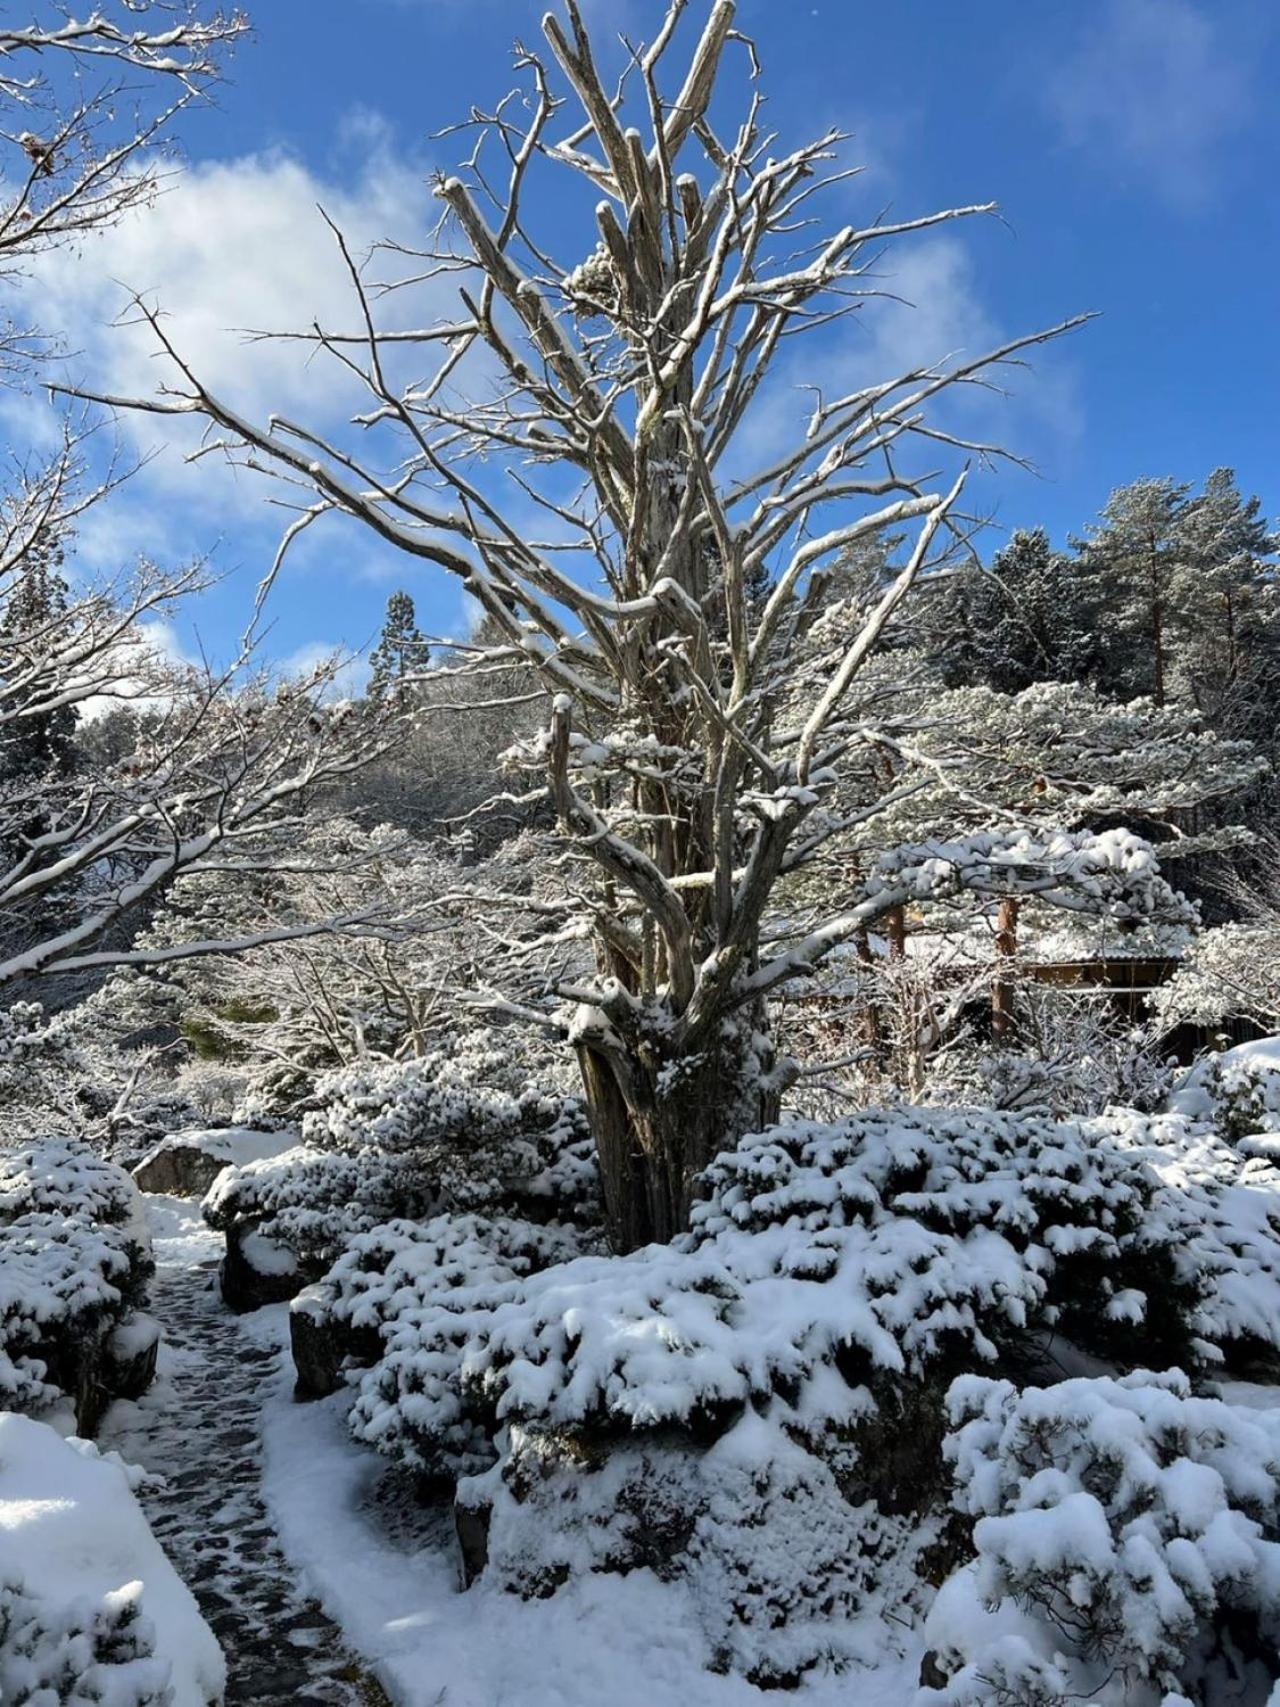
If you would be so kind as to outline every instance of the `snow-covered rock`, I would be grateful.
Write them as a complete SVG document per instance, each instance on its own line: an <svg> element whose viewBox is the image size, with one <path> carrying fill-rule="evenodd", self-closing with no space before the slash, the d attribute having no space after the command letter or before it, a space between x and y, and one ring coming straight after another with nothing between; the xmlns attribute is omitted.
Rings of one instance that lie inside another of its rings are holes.
<svg viewBox="0 0 1280 1707"><path fill-rule="evenodd" d="M99 1701L106 1707L203 1707L222 1699L226 1665L212 1633L151 1532L132 1491L129 1473L118 1459L102 1457L87 1443L63 1440L51 1427L21 1416L0 1413L0 1701Z"/></svg>
<svg viewBox="0 0 1280 1707"><path fill-rule="evenodd" d="M132 1169L132 1178L143 1192L186 1197L203 1197L224 1168L273 1157L297 1144L296 1134L288 1131L265 1131L248 1128L230 1128L178 1132L165 1137Z"/></svg>

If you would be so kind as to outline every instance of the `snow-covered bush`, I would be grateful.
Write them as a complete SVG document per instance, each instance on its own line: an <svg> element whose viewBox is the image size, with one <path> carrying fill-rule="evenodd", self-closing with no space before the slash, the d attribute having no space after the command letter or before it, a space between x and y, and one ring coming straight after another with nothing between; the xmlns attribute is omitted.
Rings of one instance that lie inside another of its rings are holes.
<svg viewBox="0 0 1280 1707"><path fill-rule="evenodd" d="M619 1258L584 1256L513 1279L482 1274L476 1287L428 1288L400 1318L386 1358L365 1378L363 1430L420 1462L449 1463L463 1418L491 1436L505 1425L599 1436L677 1428L709 1439L731 1427L748 1403L775 1407L793 1431L832 1459L850 1492L873 1490L890 1506L918 1505L935 1487L943 1386L956 1371L1034 1355L1034 1339L1051 1331L1129 1364L1154 1344L1169 1356L1192 1357L1196 1289L1179 1271L1152 1202L1160 1188L1144 1162L1079 1126L965 1111L903 1110L862 1115L830 1127L811 1123L775 1128L713 1163L689 1236Z"/></svg>
<svg viewBox="0 0 1280 1707"><path fill-rule="evenodd" d="M1179 1284L1196 1298L1189 1320L1197 1354L1209 1368L1221 1362L1247 1373L1260 1364L1268 1374L1280 1369L1280 1169L1264 1155L1244 1155L1251 1141L1230 1145L1209 1127L1178 1114L1145 1118L1120 1109L1088 1124L1097 1141L1127 1152L1161 1183L1151 1205L1147 1231L1168 1247Z"/></svg>
<svg viewBox="0 0 1280 1707"><path fill-rule="evenodd" d="M331 1339L337 1355L373 1366L362 1380L349 1422L355 1437L433 1477L450 1477L489 1465L495 1454L488 1431L464 1410L459 1376L461 1354L477 1325L501 1298L514 1296L520 1278L579 1253L583 1235L571 1227L512 1219L441 1215L425 1223L393 1221L355 1237L323 1281L297 1302ZM420 1411L430 1416L430 1430L416 1426Z"/></svg>
<svg viewBox="0 0 1280 1707"><path fill-rule="evenodd" d="M1143 1372L1121 1379L1078 1379L1019 1393L1009 1382L970 1377L955 1382L948 1400L954 1431L945 1447L955 1471L957 1508L972 1520L975 1559L943 1588L926 1627L947 1687L922 1692L921 1700L952 1704L998 1701L1052 1704L1086 1698L1102 1707L1155 1707L1161 1702L1264 1701L1280 1662L1280 1412L1245 1410L1193 1394L1184 1374Z"/></svg>
<svg viewBox="0 0 1280 1707"><path fill-rule="evenodd" d="M110 1707L170 1707L169 1666L154 1657L154 1629L140 1611L141 1583L134 1583L108 1593L95 1603L84 1598L52 1607L26 1594L18 1578L0 1579L0 1699L20 1707L38 1703L42 1707L88 1707L91 1702Z"/></svg>
<svg viewBox="0 0 1280 1707"><path fill-rule="evenodd" d="M205 1203L206 1218L218 1230L252 1222L259 1232L286 1245L307 1268L318 1274L357 1235L394 1218L422 1219L444 1210L593 1223L599 1216L597 1177L592 1145L578 1100L533 1083L509 1047L499 1048L492 1033L476 1033L466 1047L443 1048L405 1063L372 1062L326 1075L316 1083L316 1107L304 1118L302 1146L222 1175Z"/></svg>
<svg viewBox="0 0 1280 1707"><path fill-rule="evenodd" d="M123 1171L76 1145L52 1140L0 1155L0 1404L12 1410L42 1410L66 1393L74 1403L79 1427L91 1430L111 1381L110 1337L141 1300L152 1267L145 1231L138 1223L136 1187Z"/></svg>
<svg viewBox="0 0 1280 1707"><path fill-rule="evenodd" d="M882 1639L885 1608L902 1618L914 1594L909 1564L915 1551L906 1522L881 1515L871 1503L850 1504L829 1468L789 1438L784 1430L749 1407L733 1428L706 1449L691 1449L687 1439L660 1433L609 1448L513 1425L500 1468L461 1484L460 1510L483 1513L490 1562L487 1580L528 1597L550 1595L565 1581L591 1571L622 1572L644 1569L686 1586L707 1640L709 1662L714 1669L738 1671L765 1688L794 1684L813 1666L869 1658Z"/></svg>
<svg viewBox="0 0 1280 1707"><path fill-rule="evenodd" d="M224 1232L243 1224L287 1246L303 1264L318 1270L334 1260L350 1238L399 1213L424 1213L426 1205L401 1178L396 1160L375 1154L349 1155L318 1150L310 1146L296 1146L279 1154L224 1169L203 1201L202 1211L210 1227Z"/></svg>
<svg viewBox="0 0 1280 1707"><path fill-rule="evenodd" d="M20 1416L0 1415L0 1532L5 1538L5 1560L0 1572L0 1701L13 1707L203 1707L222 1698L226 1670L214 1638L150 1530L132 1491L138 1477L114 1457L101 1457L87 1443L65 1441L51 1428Z"/></svg>
<svg viewBox="0 0 1280 1707"><path fill-rule="evenodd" d="M352 1155L370 1151L399 1159L401 1178L414 1179L417 1196L462 1211L538 1207L547 1218L570 1218L594 1207L595 1177L590 1138L578 1100L532 1082L511 1049L511 1039L480 1030L454 1046L444 1046L406 1062L374 1062L324 1075L316 1085L317 1108L303 1119L303 1138L314 1147Z"/></svg>
<svg viewBox="0 0 1280 1707"><path fill-rule="evenodd" d="M1236 1015L1249 1016L1268 1028L1280 1023L1280 937L1274 919L1262 923L1232 922L1207 929L1193 938L1182 965L1153 996L1153 1008L1166 1025L1218 1026Z"/></svg>
<svg viewBox="0 0 1280 1707"><path fill-rule="evenodd" d="M0 1150L0 1223L28 1213L75 1211L93 1222L125 1227L136 1221L138 1193L127 1175L117 1166L98 1157L83 1144L57 1139L46 1139L19 1148Z"/></svg>
<svg viewBox="0 0 1280 1707"><path fill-rule="evenodd" d="M1250 1146L1241 1142L1280 1132L1280 1063L1268 1054L1255 1053L1250 1045L1205 1056L1197 1062L1173 1098L1173 1106L1181 1112L1209 1120L1220 1137L1247 1150ZM1266 1150L1267 1144L1251 1148Z"/></svg>

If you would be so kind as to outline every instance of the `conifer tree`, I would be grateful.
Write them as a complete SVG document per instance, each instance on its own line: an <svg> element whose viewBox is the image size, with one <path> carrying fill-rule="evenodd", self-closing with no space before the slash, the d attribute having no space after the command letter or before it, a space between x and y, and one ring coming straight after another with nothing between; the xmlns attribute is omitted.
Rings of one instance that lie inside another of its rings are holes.
<svg viewBox="0 0 1280 1707"><path fill-rule="evenodd" d="M398 589L389 597L384 623L378 642L370 656L371 671L367 697L377 702L404 697L414 679L426 668L429 656L428 643L417 626L414 602L410 594Z"/></svg>

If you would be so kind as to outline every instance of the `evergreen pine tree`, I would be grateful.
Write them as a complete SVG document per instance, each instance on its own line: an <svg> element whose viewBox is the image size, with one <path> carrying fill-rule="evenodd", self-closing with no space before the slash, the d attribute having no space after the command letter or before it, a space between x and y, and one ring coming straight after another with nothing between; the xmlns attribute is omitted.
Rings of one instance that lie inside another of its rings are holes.
<svg viewBox="0 0 1280 1707"><path fill-rule="evenodd" d="M370 655L371 671L367 696L374 701L402 698L409 689L412 681L428 666L429 645L417 626L413 598L403 590L397 590L389 598L383 627L377 644Z"/></svg>
<svg viewBox="0 0 1280 1707"><path fill-rule="evenodd" d="M948 578L928 612L930 632L929 649L937 672L947 686L983 685L1003 693L1018 693L1039 681L1077 681L1091 677L1096 649L1087 581L1069 557L1053 548L1045 529L1017 530L987 568L975 567Z"/></svg>
<svg viewBox="0 0 1280 1707"><path fill-rule="evenodd" d="M20 678L26 664L54 642L58 620L68 608L68 585L62 573L64 549L61 541L42 533L32 542L0 609L0 679ZM66 775L72 766L76 716L74 709L66 706L15 715L0 732L0 784L6 787ZM21 705L21 693L16 695L13 710Z"/></svg>
<svg viewBox="0 0 1280 1707"><path fill-rule="evenodd" d="M1192 505L1187 484L1164 477L1140 479L1113 491L1096 526L1077 544L1083 572L1093 583L1094 617L1100 653L1093 682L1103 692L1120 699L1147 695L1163 706L1174 694L1176 637L1187 621L1194 596L1185 531Z"/></svg>

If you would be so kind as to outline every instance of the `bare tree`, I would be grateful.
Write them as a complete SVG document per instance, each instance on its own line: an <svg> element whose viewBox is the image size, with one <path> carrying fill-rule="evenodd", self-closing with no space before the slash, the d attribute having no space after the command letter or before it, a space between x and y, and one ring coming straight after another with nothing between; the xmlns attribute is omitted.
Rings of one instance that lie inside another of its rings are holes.
<svg viewBox="0 0 1280 1707"><path fill-rule="evenodd" d="M111 224L152 197L164 165L160 149L178 113L202 97L217 78L221 56L249 27L240 13L202 15L197 6L154 0L120 0L116 7L98 6L81 15L47 5L44 17L20 27L0 26L0 127L0 138L10 149L0 161L0 267L18 267L24 257Z"/></svg>
<svg viewBox="0 0 1280 1707"><path fill-rule="evenodd" d="M382 753L387 740L380 720L329 702L334 666L321 666L305 679L279 685L256 664L253 631L224 667L186 665L165 656L151 625L208 583L201 564L170 572L146 563L113 584L78 585L61 604L26 615L19 593L43 541L61 538L109 488L88 481L74 436L68 435L56 456L19 476L0 498L0 756L23 744L24 731L58 713L92 717L117 704L138 712L127 748L106 762L0 775L0 986L10 990L37 974L78 973L102 966L229 950L240 944L234 932L183 940L155 949L132 949L129 932L147 918L177 875L216 871L260 883L280 863L294 863L303 802ZM270 932L272 941L335 926L314 919Z"/></svg>
<svg viewBox="0 0 1280 1707"><path fill-rule="evenodd" d="M566 0L566 21L544 20L549 57L517 48L523 89L470 121L476 143L462 174L439 179L442 225L403 283L457 273L460 311L448 323L417 331L379 331L381 287L335 232L357 310L357 326L296 332L359 377L370 400L349 443L288 420L251 420L212 393L174 345L154 307L139 304L176 369L174 384L156 397L96 401L206 419L216 444L304 489L290 538L332 511L356 517L399 550L457 575L497 635L478 668L522 664L552 696L549 725L519 756L557 812L575 916L591 929L597 973L553 986L581 1065L617 1244L671 1236L685 1221L695 1175L718 1150L770 1118L787 1074L769 1039L767 998L874 920L918 898L961 890L1034 892L1066 905L1144 912L1172 901L1138 843L992 832L944 848L898 848L874 866L842 911L776 952L762 950L761 923L779 881L853 827L831 803L840 765L876 738L846 707L849 692L911 587L963 543L971 524L958 507L965 476L913 472L912 449L946 460L1000 455L935 420L931 407L948 391L989 384L1002 365L1071 325L817 398L801 435L753 468L747 427L778 403L780 360L795 338L838 324L878 294L875 267L887 240L992 211L987 205L824 230L813 211L854 173L838 163L838 131L786 151L764 127L754 50L735 28L732 0L711 4L682 78L662 92L685 1L673 0L651 45L626 49L622 81L608 88L575 0ZM913 530L902 560L853 636L832 648L799 715L784 706L791 662L814 616L827 566L887 530ZM557 263L525 219L540 192L571 208L585 194L596 213L585 256ZM716 83L733 54L747 77L743 115L730 123ZM509 503L512 492L547 518L542 541ZM471 369L481 397L460 403L455 388Z"/></svg>

